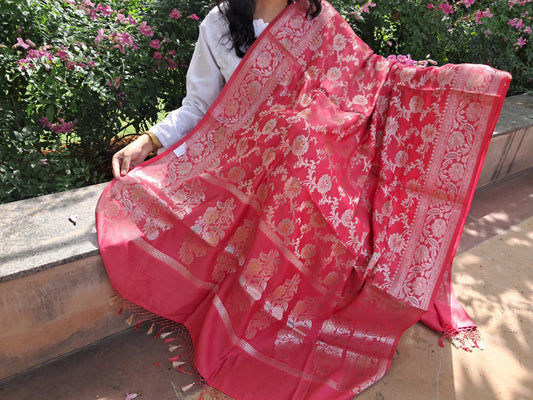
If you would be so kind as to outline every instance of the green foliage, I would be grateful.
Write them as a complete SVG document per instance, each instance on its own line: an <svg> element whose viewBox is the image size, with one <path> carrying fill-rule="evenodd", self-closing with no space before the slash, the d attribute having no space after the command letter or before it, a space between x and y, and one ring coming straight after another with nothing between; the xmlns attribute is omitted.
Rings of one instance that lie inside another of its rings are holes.
<svg viewBox="0 0 533 400"><path fill-rule="evenodd" d="M361 1L334 0L333 5L337 7L356 32L376 53L386 56L401 54L410 56L416 60L425 60L430 58L440 65L447 63L471 63L486 64L498 69L510 72L514 77L508 95L533 91L533 38L531 34L533 13L533 2L529 0L462 0L458 1L398 0Z"/></svg>
<svg viewBox="0 0 533 400"><path fill-rule="evenodd" d="M212 4L210 0L101 0L101 4L87 0L0 0L1 17L0 22L0 202L6 202L101 182L110 179L110 148L125 130L143 131L156 122L159 114L177 108L185 93L185 74L198 33L198 17L202 19ZM531 0L470 0L430 2L426 0L332 0L333 4L352 26L357 34L379 54L386 56L404 54L404 61L433 59L438 63L485 63L514 74L509 95L533 90L533 50L530 25L533 13Z"/></svg>
<svg viewBox="0 0 533 400"><path fill-rule="evenodd" d="M198 33L198 16L202 17L207 10L205 1L129 0L108 0L98 4L83 0L0 0L2 15L0 29L0 201L5 202L109 180L109 148L127 125L138 131L144 130L155 122L162 107L166 110L175 109L184 96L186 71Z"/></svg>

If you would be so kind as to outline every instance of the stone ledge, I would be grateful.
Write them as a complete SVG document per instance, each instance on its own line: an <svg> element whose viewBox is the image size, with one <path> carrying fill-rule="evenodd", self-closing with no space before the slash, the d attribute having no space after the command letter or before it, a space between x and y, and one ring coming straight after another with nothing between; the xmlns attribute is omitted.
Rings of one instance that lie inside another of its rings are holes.
<svg viewBox="0 0 533 400"><path fill-rule="evenodd" d="M533 94L522 94L520 95L511 96L506 98L496 127L493 136L497 136L533 126Z"/></svg>
<svg viewBox="0 0 533 400"><path fill-rule="evenodd" d="M523 94L522 95L512 96L506 99L491 141L478 182L478 187L494 182L527 169L533 167L533 95Z"/></svg>
<svg viewBox="0 0 533 400"><path fill-rule="evenodd" d="M0 282L18 278L43 270L99 254L96 236L94 213L97 201L106 184L99 184L69 191L18 201L0 205L0 235L3 241L3 250L0 256ZM68 220L70 215L77 215L77 221L75 225Z"/></svg>
<svg viewBox="0 0 533 400"><path fill-rule="evenodd" d="M123 319L118 315L119 303L111 305L108 301L114 294L100 256L97 243L94 212L97 201L106 184L103 184L1 205L0 235L4 238L0 258L0 356L0 379L6 378L71 352L128 328ZM70 215L78 215L76 225L68 220Z"/></svg>

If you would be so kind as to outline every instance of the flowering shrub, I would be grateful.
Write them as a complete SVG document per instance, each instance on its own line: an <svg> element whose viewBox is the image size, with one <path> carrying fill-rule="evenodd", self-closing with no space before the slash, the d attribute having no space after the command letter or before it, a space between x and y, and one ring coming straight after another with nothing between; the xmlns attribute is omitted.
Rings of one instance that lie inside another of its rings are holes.
<svg viewBox="0 0 533 400"><path fill-rule="evenodd" d="M199 0L170 2L165 0L103 0L94 3L90 0L2 0L2 19L0 29L0 202L48 193L102 181L109 178L109 146L128 125L135 131L144 130L156 121L160 112L176 108L184 95L185 72L197 37L199 16L205 15L207 2Z"/></svg>
<svg viewBox="0 0 533 400"><path fill-rule="evenodd" d="M128 127L135 132L141 131L153 124L161 113L176 108L184 95L186 69L197 37L198 25L212 3L208 0L1 0L2 13L0 24L0 203L100 182L109 179L110 147ZM331 0L366 43L378 53L407 64L484 63L512 73L514 78L509 94L533 90L532 0Z"/></svg>
<svg viewBox="0 0 533 400"><path fill-rule="evenodd" d="M482 63L512 73L513 77L509 95L533 90L533 38L531 34L533 14L533 0L408 0L363 0L355 1L337 0L332 3L344 16L361 38L379 54L386 56L404 55L400 59L408 63L426 64L430 59L441 65L448 63Z"/></svg>

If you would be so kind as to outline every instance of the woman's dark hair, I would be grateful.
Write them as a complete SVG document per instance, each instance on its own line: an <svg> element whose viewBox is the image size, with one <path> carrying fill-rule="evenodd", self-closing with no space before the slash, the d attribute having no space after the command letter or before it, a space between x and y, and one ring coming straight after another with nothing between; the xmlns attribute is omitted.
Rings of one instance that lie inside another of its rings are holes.
<svg viewBox="0 0 533 400"><path fill-rule="evenodd" d="M255 40L255 36L253 24L253 18L256 4L255 0L216 0L218 7L225 16L229 23L229 33L232 47L235 51L238 57L243 57L245 53ZM309 7L307 11L307 16L313 18L319 15L322 9L321 0L309 0ZM288 3L292 3L295 0L287 0Z"/></svg>

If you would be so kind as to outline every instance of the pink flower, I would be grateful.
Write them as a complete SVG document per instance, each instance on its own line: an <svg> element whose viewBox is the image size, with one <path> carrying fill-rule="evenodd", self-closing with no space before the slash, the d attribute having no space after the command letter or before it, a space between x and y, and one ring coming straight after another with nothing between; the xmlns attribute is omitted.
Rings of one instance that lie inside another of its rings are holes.
<svg viewBox="0 0 533 400"><path fill-rule="evenodd" d="M71 132L74 128L74 122L67 122L63 124L62 128L62 132L65 133Z"/></svg>
<svg viewBox="0 0 533 400"><path fill-rule="evenodd" d="M133 49L138 49L138 46L134 44L133 38L129 33L125 32L113 32L110 38L113 42L117 43L111 47L118 48L123 54L124 52L124 46L131 47L135 48Z"/></svg>
<svg viewBox="0 0 533 400"><path fill-rule="evenodd" d="M130 14L128 17L128 23L131 25L136 25L134 26L138 25L136 21L134 19L132 15Z"/></svg>
<svg viewBox="0 0 533 400"><path fill-rule="evenodd" d="M25 49L29 49L29 45L24 42L22 38L18 37L17 40L17 44L13 46L16 47L21 47Z"/></svg>
<svg viewBox="0 0 533 400"><path fill-rule="evenodd" d="M407 56L403 55L391 55L387 57L388 60L395 61L405 65L417 65L417 61L412 59L409 53Z"/></svg>
<svg viewBox="0 0 533 400"><path fill-rule="evenodd" d="M43 128L50 127L51 125L47 118L45 117L47 116L43 116L39 121L42 125Z"/></svg>
<svg viewBox="0 0 533 400"><path fill-rule="evenodd" d="M439 4L439 6L435 9L440 10L446 15L453 14L453 8L446 0L446 2Z"/></svg>
<svg viewBox="0 0 533 400"><path fill-rule="evenodd" d="M19 60L18 64L22 70L33 69L34 67L34 66L31 62L31 60L27 58L28 59L23 59Z"/></svg>
<svg viewBox="0 0 533 400"><path fill-rule="evenodd" d="M194 20L197 21L199 20L199 17L195 14L193 14L188 17Z"/></svg>
<svg viewBox="0 0 533 400"><path fill-rule="evenodd" d="M467 8L475 2L475 0L463 0L462 2L465 6Z"/></svg>
<svg viewBox="0 0 533 400"><path fill-rule="evenodd" d="M429 3L427 6L427 9L433 9L434 8L434 4L433 3Z"/></svg>
<svg viewBox="0 0 533 400"><path fill-rule="evenodd" d="M117 88L119 87L121 82L120 77L115 77L115 79L113 80L108 81L107 85L109 86L113 86L113 87Z"/></svg>
<svg viewBox="0 0 533 400"><path fill-rule="evenodd" d="M483 12L480 10L478 10L476 14L475 19L476 23L481 24L482 24L481 20L483 16Z"/></svg>
<svg viewBox="0 0 533 400"><path fill-rule="evenodd" d="M167 69L172 70L176 70L179 68L177 63L169 58L167 56L165 59L166 63L165 64Z"/></svg>
<svg viewBox="0 0 533 400"><path fill-rule="evenodd" d="M96 38L93 40L97 43L98 43L104 39L106 38L105 31L102 27L101 29L98 29L98 32Z"/></svg>
<svg viewBox="0 0 533 400"><path fill-rule="evenodd" d="M481 10L478 10L475 17L476 23L481 24L482 24L481 20L483 17L492 18L493 16L493 14L491 13L489 8L487 8L486 11L482 12Z"/></svg>
<svg viewBox="0 0 533 400"><path fill-rule="evenodd" d="M160 49L161 47L160 41L157 39L152 40L149 44L149 46L155 49Z"/></svg>
<svg viewBox="0 0 533 400"><path fill-rule="evenodd" d="M115 18L115 22L125 23L126 22L126 18L125 15L121 14L122 13L117 13L116 17Z"/></svg>
<svg viewBox="0 0 533 400"><path fill-rule="evenodd" d="M180 11L175 8L174 8L169 15L170 19L171 18L179 19L181 16L181 15Z"/></svg>
<svg viewBox="0 0 533 400"><path fill-rule="evenodd" d="M63 61L68 61L69 59L69 55L65 46L61 46L61 48L57 50L57 51L55 55Z"/></svg>
<svg viewBox="0 0 533 400"><path fill-rule="evenodd" d="M156 59L160 59L162 58L162 54L158 51L155 51L153 55L153 58Z"/></svg>
<svg viewBox="0 0 533 400"><path fill-rule="evenodd" d="M98 4L96 8L96 10L102 13L102 16L106 16L104 17L110 16L112 11L113 11L109 5L103 6L102 4Z"/></svg>
<svg viewBox="0 0 533 400"><path fill-rule="evenodd" d="M89 9L91 10L87 10L87 12L89 15L90 19L94 21L94 20L98 19L98 15L96 10L94 9Z"/></svg>
<svg viewBox="0 0 533 400"><path fill-rule="evenodd" d="M520 37L515 44L516 45L520 47L523 47L527 42L527 40L522 37Z"/></svg>
<svg viewBox="0 0 533 400"><path fill-rule="evenodd" d="M369 8L377 6L371 1L368 2L368 3L360 7L361 14L362 13L368 13L370 12Z"/></svg>
<svg viewBox="0 0 533 400"><path fill-rule="evenodd" d="M146 36L152 37L154 34L152 29L144 20L139 27L138 30L139 28L140 33Z"/></svg>

